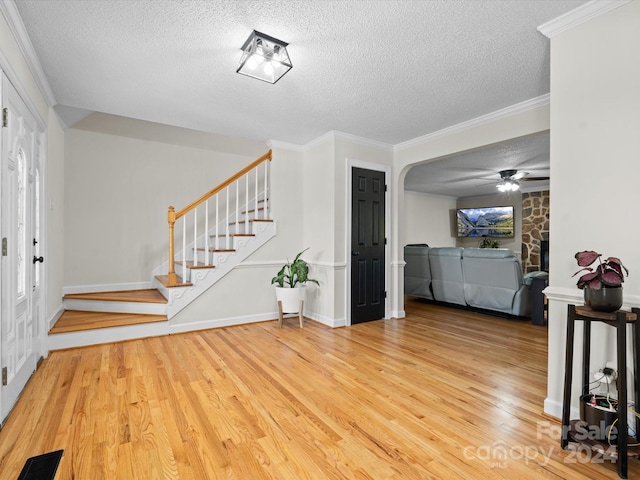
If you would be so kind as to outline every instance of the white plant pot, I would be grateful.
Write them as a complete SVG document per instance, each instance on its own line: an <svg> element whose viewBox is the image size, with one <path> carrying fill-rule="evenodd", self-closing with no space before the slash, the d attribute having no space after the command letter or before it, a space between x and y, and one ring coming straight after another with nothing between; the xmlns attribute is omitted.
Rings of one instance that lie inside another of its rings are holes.
<svg viewBox="0 0 640 480"><path fill-rule="evenodd" d="M295 288L280 287L276 286L275 288L276 292L276 300L282 303L282 313L301 313L301 302L304 302L306 295L306 285L300 285Z"/></svg>

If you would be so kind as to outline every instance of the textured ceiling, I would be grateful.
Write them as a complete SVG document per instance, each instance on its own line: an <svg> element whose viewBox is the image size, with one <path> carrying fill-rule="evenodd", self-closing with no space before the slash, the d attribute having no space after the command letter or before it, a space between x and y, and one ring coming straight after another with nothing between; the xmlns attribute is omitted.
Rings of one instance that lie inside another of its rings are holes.
<svg viewBox="0 0 640 480"><path fill-rule="evenodd" d="M549 177L549 132L544 132L454 155L413 167L405 176L405 190L459 198L495 194L499 194L495 186L501 178L498 172L502 170L514 169L529 174L520 181L522 191L530 191L546 189L550 185L548 180L531 181L534 177Z"/></svg>
<svg viewBox="0 0 640 480"><path fill-rule="evenodd" d="M587 2L583 0L465 0L393 1L277 0L14 0L59 106L57 111L70 122L94 111L258 141L277 140L301 145L333 130L395 145L545 94L549 92L549 40L537 31L538 26ZM241 46L254 28L289 43L293 69L274 85L236 74Z"/></svg>

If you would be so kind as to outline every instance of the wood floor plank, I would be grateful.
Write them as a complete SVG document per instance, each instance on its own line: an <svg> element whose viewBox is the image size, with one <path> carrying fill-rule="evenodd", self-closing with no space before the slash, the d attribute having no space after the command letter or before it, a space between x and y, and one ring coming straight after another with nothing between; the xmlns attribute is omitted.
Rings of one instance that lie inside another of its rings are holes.
<svg viewBox="0 0 640 480"><path fill-rule="evenodd" d="M0 478L16 478L28 457L64 448L57 478L126 479L365 479L617 479L616 466L560 449L558 436L559 422L542 415L547 369L547 329L523 321L498 318L408 299L407 318L372 322L334 330L308 320L303 330L290 323L279 329L275 321L51 352L35 374L0 433ZM630 460L629 477L640 476L640 461Z"/></svg>

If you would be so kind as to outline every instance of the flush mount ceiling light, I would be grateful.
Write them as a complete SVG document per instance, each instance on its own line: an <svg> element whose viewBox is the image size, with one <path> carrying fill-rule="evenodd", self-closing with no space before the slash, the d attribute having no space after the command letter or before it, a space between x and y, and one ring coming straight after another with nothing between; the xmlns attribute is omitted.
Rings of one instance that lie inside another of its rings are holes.
<svg viewBox="0 0 640 480"><path fill-rule="evenodd" d="M520 186L518 181L512 180L507 179L500 182L496 185L496 188L501 192L510 192L517 191Z"/></svg>
<svg viewBox="0 0 640 480"><path fill-rule="evenodd" d="M286 49L288 43L282 41L254 30L241 48L243 52L240 62L236 72L245 75L270 83L274 84L293 67Z"/></svg>

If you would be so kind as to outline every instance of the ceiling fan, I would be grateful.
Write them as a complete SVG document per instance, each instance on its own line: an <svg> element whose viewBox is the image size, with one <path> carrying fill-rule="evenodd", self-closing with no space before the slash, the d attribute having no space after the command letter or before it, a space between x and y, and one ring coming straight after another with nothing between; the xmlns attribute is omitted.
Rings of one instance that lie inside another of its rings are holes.
<svg viewBox="0 0 640 480"><path fill-rule="evenodd" d="M498 172L500 179L496 185L496 188L501 192L515 191L519 189L521 181L540 181L549 180L549 177L529 177L529 172L520 171L513 169L506 169Z"/></svg>

